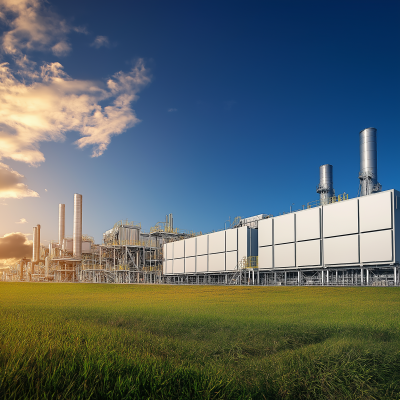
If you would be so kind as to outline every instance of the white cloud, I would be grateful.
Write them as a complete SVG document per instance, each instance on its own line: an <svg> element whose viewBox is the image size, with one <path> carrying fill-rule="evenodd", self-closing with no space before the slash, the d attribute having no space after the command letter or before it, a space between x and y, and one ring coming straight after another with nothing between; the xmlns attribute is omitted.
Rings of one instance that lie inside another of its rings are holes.
<svg viewBox="0 0 400 400"><path fill-rule="evenodd" d="M168 112L174 112L179 111L175 108L172 108L168 109Z"/></svg>
<svg viewBox="0 0 400 400"><path fill-rule="evenodd" d="M99 48L103 46L108 47L109 45L109 40L107 36L97 36L94 41L91 45L92 46L96 48Z"/></svg>
<svg viewBox="0 0 400 400"><path fill-rule="evenodd" d="M0 162L0 198L14 198L18 199L26 197L39 197L38 193L28 188L27 185L22 182L24 177L24 176L13 170L8 166Z"/></svg>
<svg viewBox="0 0 400 400"><path fill-rule="evenodd" d="M15 223L19 224L23 224L28 222L27 221L25 218L21 218L18 222Z"/></svg>
<svg viewBox="0 0 400 400"><path fill-rule="evenodd" d="M53 51L55 55L65 55L70 49L67 39L67 34L73 30L82 32L82 29L72 27L68 24L55 13L43 6L44 1L38 0L0 0L0 15L5 23L11 28L2 35L2 47L6 54L18 55L27 50Z"/></svg>
<svg viewBox="0 0 400 400"><path fill-rule="evenodd" d="M132 101L136 100L138 91L151 80L142 60L139 60L135 67L128 73L119 72L109 79L106 85L90 81L78 80L73 79L64 72L61 64L57 63L46 64L42 66L39 76L28 85L24 80L19 80L7 63L0 64L0 158L9 158L35 165L44 161L44 156L39 149L39 143L45 141L63 141L67 131L78 131L83 137L75 142L81 148L90 145L94 146L92 157L100 156L106 149L111 140L112 136L123 132L128 128L133 126L139 121L131 107ZM109 99L109 105L103 107L99 102Z"/></svg>
<svg viewBox="0 0 400 400"><path fill-rule="evenodd" d="M47 191L49 190L45 189L44 188L45 192L49 192Z"/></svg>
<svg viewBox="0 0 400 400"><path fill-rule="evenodd" d="M8 28L0 38L0 51L12 60L11 64L6 62L0 63L0 160L7 158L37 166L46 159L40 149L40 142L63 141L69 131L77 131L82 136L74 143L80 148L93 146L92 157L100 156L107 148L113 135L120 134L139 122L131 105L138 97L138 91L151 80L142 59L128 72L118 72L105 82L98 82L74 79L64 72L63 67L60 63L44 63L40 66L28 58L27 51L50 51L59 56L65 56L71 49L67 36L72 31L86 33L85 29L71 26L56 14L44 6L46 0L0 0L0 19ZM23 176L6 165L0 163L0 198L39 197L38 193L30 189L22 182ZM98 35L93 44L96 48L108 44L108 37Z"/></svg>

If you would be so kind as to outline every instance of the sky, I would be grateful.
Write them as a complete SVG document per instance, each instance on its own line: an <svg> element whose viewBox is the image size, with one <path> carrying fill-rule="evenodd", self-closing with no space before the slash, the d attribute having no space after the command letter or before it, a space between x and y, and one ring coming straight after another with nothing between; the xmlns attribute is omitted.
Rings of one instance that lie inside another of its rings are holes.
<svg viewBox="0 0 400 400"><path fill-rule="evenodd" d="M384 190L400 188L398 157L400 142L400 2L396 0L277 1L162 1L22 0L0 0L0 263L28 255L33 226L41 224L41 242L45 245L58 239L58 203L66 204L66 236L72 236L73 193L83 194L83 232L101 243L103 233L120 220L140 221L145 232L172 212L175 226L182 230L207 232L221 229L237 216L246 217L263 213L277 215L318 199L319 165L332 163L335 192L357 197L359 181L359 131L369 127L378 128L378 179Z"/></svg>

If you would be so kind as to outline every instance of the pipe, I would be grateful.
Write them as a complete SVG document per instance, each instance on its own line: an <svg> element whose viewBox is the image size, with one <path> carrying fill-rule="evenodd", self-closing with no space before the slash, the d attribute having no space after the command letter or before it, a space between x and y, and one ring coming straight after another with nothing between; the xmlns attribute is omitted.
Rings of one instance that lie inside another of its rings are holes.
<svg viewBox="0 0 400 400"><path fill-rule="evenodd" d="M333 168L331 164L320 165L320 182L317 187L317 191L320 195L320 204L323 205L329 204L330 198L334 196L333 181Z"/></svg>
<svg viewBox="0 0 400 400"><path fill-rule="evenodd" d="M77 258L81 258L82 250L82 194L74 194L74 214L73 237L73 256Z"/></svg>
<svg viewBox="0 0 400 400"><path fill-rule="evenodd" d="M58 242L60 246L61 244L62 246L65 235L65 204L59 204L59 240Z"/></svg>
<svg viewBox="0 0 400 400"><path fill-rule="evenodd" d="M359 190L361 197L372 193L381 191L381 186L378 182L377 169L377 147L376 128L367 128L359 133L360 143L360 168L359 177L360 183Z"/></svg>

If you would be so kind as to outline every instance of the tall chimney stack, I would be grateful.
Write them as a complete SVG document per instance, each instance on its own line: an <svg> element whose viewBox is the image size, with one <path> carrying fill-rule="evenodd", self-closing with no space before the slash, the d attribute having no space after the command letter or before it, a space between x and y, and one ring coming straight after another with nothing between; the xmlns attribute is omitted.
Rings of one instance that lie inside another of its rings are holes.
<svg viewBox="0 0 400 400"><path fill-rule="evenodd" d="M82 194L74 194L74 213L73 236L73 257L81 258L82 250Z"/></svg>
<svg viewBox="0 0 400 400"><path fill-rule="evenodd" d="M332 165L326 164L320 166L320 182L317 187L317 191L320 195L320 204L323 205L329 204L330 198L334 196L333 181L333 169Z"/></svg>
<svg viewBox="0 0 400 400"><path fill-rule="evenodd" d="M367 128L360 132L360 170L359 174L360 184L360 195L363 196L368 195L372 193L381 191L381 186L378 182L377 171L377 147L376 128Z"/></svg>
<svg viewBox="0 0 400 400"><path fill-rule="evenodd" d="M65 204L59 204L59 240L58 244L62 246L65 235Z"/></svg>
<svg viewBox="0 0 400 400"><path fill-rule="evenodd" d="M32 262L36 262L37 260L37 226L35 227L33 227L33 238L32 255Z"/></svg>

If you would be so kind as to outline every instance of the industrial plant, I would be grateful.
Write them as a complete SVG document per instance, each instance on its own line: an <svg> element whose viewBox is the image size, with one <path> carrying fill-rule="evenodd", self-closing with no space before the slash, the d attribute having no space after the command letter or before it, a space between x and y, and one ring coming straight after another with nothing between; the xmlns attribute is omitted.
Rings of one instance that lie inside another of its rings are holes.
<svg viewBox="0 0 400 400"><path fill-rule="evenodd" d="M147 232L142 231L140 223L128 221L120 221L103 233L103 244L95 244L93 238L82 234L82 194L74 194L73 237L65 237L65 204L59 204L59 229L58 240L50 243L48 248L40 245L40 224L33 228L33 244L32 259L21 259L0 277L4 281L118 283L256 285L330 285L361 286L399 286L400 240L400 210L398 206L399 192L393 189L382 192L377 173L377 141L375 128L369 128L360 132L360 164L358 197L350 199L346 193L336 195L333 182L333 166L328 164L320 166L320 180L316 190L320 197L318 201L306 204L303 209L276 216L263 214L248 218L237 217L226 229L206 234L181 231L174 227L172 214L167 215L164 222L159 222Z"/></svg>

